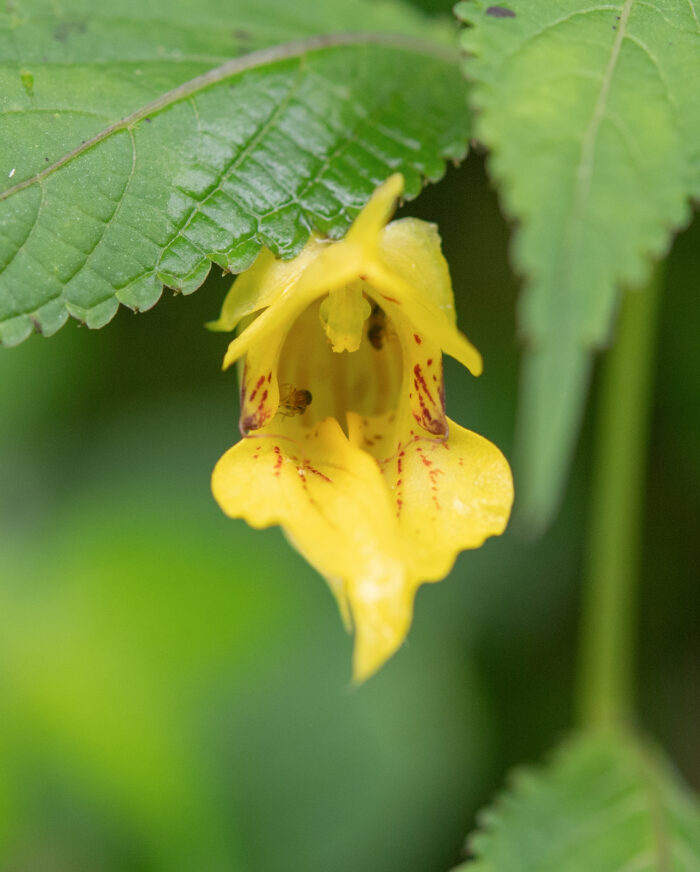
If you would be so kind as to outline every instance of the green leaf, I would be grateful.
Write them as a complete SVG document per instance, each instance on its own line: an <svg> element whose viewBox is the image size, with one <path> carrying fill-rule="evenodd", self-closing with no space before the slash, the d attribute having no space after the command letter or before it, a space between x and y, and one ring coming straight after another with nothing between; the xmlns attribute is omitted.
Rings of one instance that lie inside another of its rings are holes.
<svg viewBox="0 0 700 872"><path fill-rule="evenodd" d="M700 868L700 806L680 782L666 760L632 737L600 735L577 738L567 744L545 770L517 774L513 786L482 818L482 829L469 843L476 860L459 867L464 872L698 872Z"/></svg>
<svg viewBox="0 0 700 872"><path fill-rule="evenodd" d="M525 281L518 318L526 349L522 379L520 508L532 526L543 527L555 508L566 473L586 394L593 352L609 341L621 288L642 286L648 279L651 261L667 252L671 233L689 219L688 197L700 195L700 22L693 0L629 0L593 5L576 0L509 0L506 8L475 0L458 4L457 12L468 26L461 38L468 55L464 69L472 83L471 102L478 115L476 134L491 150L490 172L499 186L505 211L517 223L512 256Z"/></svg>
<svg viewBox="0 0 700 872"><path fill-rule="evenodd" d="M164 285L189 294L202 284L213 262L235 272L250 265L263 244L284 258L298 254L313 227L334 238L342 235L375 186L394 171L404 172L408 198L417 195L424 179L435 180L444 173L444 159L463 157L468 136L465 89L447 31L398 5L313 0L297 5L276 0L237 2L233 14L226 1L117 0L103 7L78 0L54 4L44 0L13 0L0 18L0 341L12 346L35 329L51 335L72 315L95 328L108 323L121 303L141 311L155 304ZM347 33L361 23L368 33Z"/></svg>

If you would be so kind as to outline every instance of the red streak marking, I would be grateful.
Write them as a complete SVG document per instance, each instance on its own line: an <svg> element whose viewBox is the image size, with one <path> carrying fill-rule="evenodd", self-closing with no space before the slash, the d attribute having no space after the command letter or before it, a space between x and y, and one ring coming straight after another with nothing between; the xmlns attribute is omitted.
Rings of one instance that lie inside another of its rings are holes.
<svg viewBox="0 0 700 872"><path fill-rule="evenodd" d="M330 483L331 479L317 469L313 467L306 463L304 467L305 470L312 473L325 481Z"/></svg>
<svg viewBox="0 0 700 872"><path fill-rule="evenodd" d="M414 367L414 374L419 383L426 395L429 401L434 405L434 401L431 395L426 382L423 376L420 365L416 364Z"/></svg>
<svg viewBox="0 0 700 872"><path fill-rule="evenodd" d="M359 279L363 281L367 281L367 276L362 274L359 274Z"/></svg>
<svg viewBox="0 0 700 872"><path fill-rule="evenodd" d="M305 493L309 496L308 491L308 484L306 480L305 472L303 468L297 465L297 470L299 477L300 482Z"/></svg>
<svg viewBox="0 0 700 872"><path fill-rule="evenodd" d="M275 464L273 469L275 476L279 477L280 473L280 469L282 465L283 460L279 446L274 446L273 451L275 455Z"/></svg>
<svg viewBox="0 0 700 872"><path fill-rule="evenodd" d="M460 457L458 461L458 465L461 466L463 466L463 457Z"/></svg>
<svg viewBox="0 0 700 872"><path fill-rule="evenodd" d="M255 387L250 396L250 400L253 401L260 387L264 384L265 378L263 375L258 380Z"/></svg>
<svg viewBox="0 0 700 872"><path fill-rule="evenodd" d="M392 303L399 304L398 300L392 297L385 295L381 295L384 299Z"/></svg>
<svg viewBox="0 0 700 872"><path fill-rule="evenodd" d="M437 494L438 490L437 483L437 476L443 472L442 470L438 469L434 469L429 472L429 476L431 481L432 498L436 508L439 512L440 508L440 504L438 500Z"/></svg>
<svg viewBox="0 0 700 872"><path fill-rule="evenodd" d="M264 404L268 397L268 391L266 390L265 389L261 397L261 404Z"/></svg>
<svg viewBox="0 0 700 872"><path fill-rule="evenodd" d="M421 453L420 458L424 466L428 468L432 466L432 461L429 460L426 456L422 454Z"/></svg>
<svg viewBox="0 0 700 872"><path fill-rule="evenodd" d="M272 374L270 371L267 376L267 382L269 383L271 382Z"/></svg>
<svg viewBox="0 0 700 872"><path fill-rule="evenodd" d="M440 423L434 420L430 411L427 407L424 401L421 393L418 393L418 398L421 409L421 415L419 419L414 412L414 416L418 422L423 427L430 432L435 432L434 427Z"/></svg>
<svg viewBox="0 0 700 872"><path fill-rule="evenodd" d="M403 459L405 456L405 450L401 449L399 444L400 449L397 457L397 479L396 483L397 493L396 499L397 511L397 517L400 515L403 504L403 500L401 496L402 475Z"/></svg>
<svg viewBox="0 0 700 872"><path fill-rule="evenodd" d="M246 361L243 367L243 374L240 392L240 404L242 410L245 405L246 392L247 376L247 372L248 366Z"/></svg>
<svg viewBox="0 0 700 872"><path fill-rule="evenodd" d="M432 357L427 360L427 366L429 367L432 365L433 361Z"/></svg>
<svg viewBox="0 0 700 872"><path fill-rule="evenodd" d="M414 339L416 343L420 345L422 343L422 339L421 338L418 334L414 333L413 336Z"/></svg>

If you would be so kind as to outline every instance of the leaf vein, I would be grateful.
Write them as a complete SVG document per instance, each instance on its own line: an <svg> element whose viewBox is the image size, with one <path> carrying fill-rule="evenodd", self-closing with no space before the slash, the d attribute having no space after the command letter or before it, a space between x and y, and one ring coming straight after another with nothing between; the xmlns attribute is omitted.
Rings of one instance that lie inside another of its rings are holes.
<svg viewBox="0 0 700 872"><path fill-rule="evenodd" d="M25 247L34 233L38 224L40 215L45 203L45 191L42 183L40 186L41 191L41 195L33 220L23 241L16 249L10 258L5 264L3 268L4 273L14 261L19 254ZM7 291L14 306L21 309L16 297L8 286ZM21 310L17 315L24 314Z"/></svg>
<svg viewBox="0 0 700 872"><path fill-rule="evenodd" d="M301 67L283 99L276 104L266 121L257 129L236 155L222 174L218 182L210 192L200 201L196 201L188 216L178 229L175 236L162 253L154 270L159 272L164 255L170 252L176 239L181 238L203 206L211 197L215 193L222 190L223 185L231 176L250 153L257 143L262 140L288 104L291 98L298 88L301 80L302 72ZM245 206L247 212L252 211ZM192 239L187 241L192 243Z"/></svg>

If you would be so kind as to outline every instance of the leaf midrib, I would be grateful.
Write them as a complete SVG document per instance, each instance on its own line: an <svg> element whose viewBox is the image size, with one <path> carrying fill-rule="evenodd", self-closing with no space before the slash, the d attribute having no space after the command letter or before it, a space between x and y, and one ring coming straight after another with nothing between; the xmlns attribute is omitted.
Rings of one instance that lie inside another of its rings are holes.
<svg viewBox="0 0 700 872"><path fill-rule="evenodd" d="M224 80L245 71L333 47L360 45L384 45L388 47L432 56L455 63L459 60L457 51L448 46L398 34L356 33L341 33L309 37L305 39L265 48L230 60L174 88L120 120L111 124L40 172L22 181L0 193L0 202L24 189L42 181L71 161L116 133L130 128L145 118Z"/></svg>
<svg viewBox="0 0 700 872"><path fill-rule="evenodd" d="M598 133L606 112L609 93L617 65L629 18L634 0L626 0L621 9L619 24L592 115L586 127L582 140L580 156L575 171L575 180L571 206L561 249L559 268L558 273L564 277L562 285L569 285L572 261L571 253L588 205L593 172Z"/></svg>

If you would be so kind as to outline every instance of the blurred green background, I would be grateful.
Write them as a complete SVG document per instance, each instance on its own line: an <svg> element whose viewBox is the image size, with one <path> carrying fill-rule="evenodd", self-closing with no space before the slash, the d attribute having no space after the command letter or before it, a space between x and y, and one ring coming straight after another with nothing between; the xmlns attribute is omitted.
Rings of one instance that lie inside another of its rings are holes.
<svg viewBox="0 0 700 872"><path fill-rule="evenodd" d="M579 581L585 539L595 386L565 503L553 528L537 543L520 539L517 529L460 558L449 580L419 591L414 627L404 648L366 685L354 689L349 683L351 646L324 582L288 547L278 530L257 533L224 517L208 492L214 462L238 437L235 375L219 371L227 339L202 328L217 312L230 281L215 268L206 285L190 298L166 296L154 311L136 316L124 310L100 333L70 324L49 341L38 337L0 355L0 872L239 872L446 871L460 859L465 835L512 765L539 759L571 726ZM700 644L697 634L700 494L700 360L696 296L698 223L675 241L666 281L661 323L645 524L640 632L641 720L667 747L689 781L700 786ZM508 234L479 156L475 155L401 211L439 222L454 281L461 326L484 354L486 371L479 381L448 363L447 392L450 417L491 438L512 458L518 355L515 316L517 283L507 264Z"/></svg>

